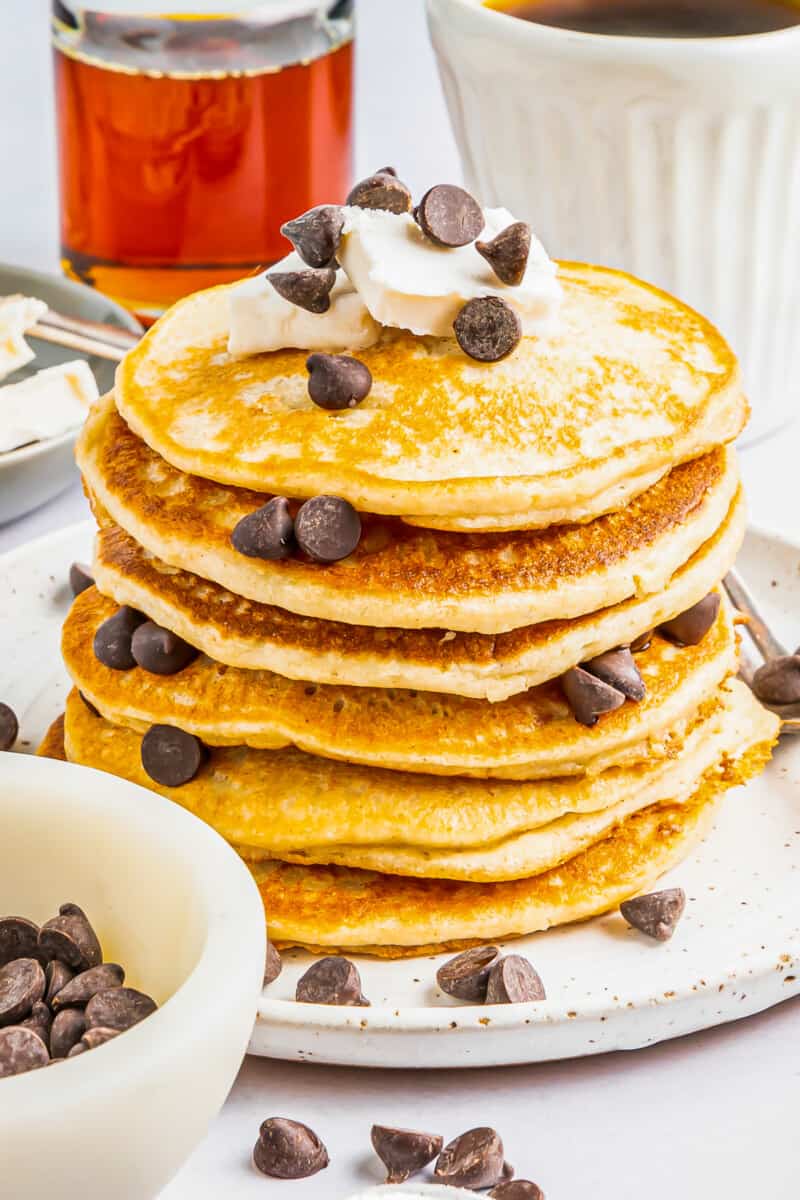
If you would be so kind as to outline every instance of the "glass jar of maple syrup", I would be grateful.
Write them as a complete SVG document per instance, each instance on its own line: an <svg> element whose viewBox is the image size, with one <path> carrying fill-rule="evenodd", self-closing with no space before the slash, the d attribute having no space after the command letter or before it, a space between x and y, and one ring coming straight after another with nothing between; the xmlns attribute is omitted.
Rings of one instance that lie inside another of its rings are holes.
<svg viewBox="0 0 800 1200"><path fill-rule="evenodd" d="M61 193L62 266L68 276L94 286L149 321L184 294L241 277L284 256L290 248L278 231L281 224L316 204L344 201L350 181L352 144L353 0L240 0L235 5L222 0L163 0L171 11L153 16L154 0L81 3L52 0L52 18Z"/></svg>

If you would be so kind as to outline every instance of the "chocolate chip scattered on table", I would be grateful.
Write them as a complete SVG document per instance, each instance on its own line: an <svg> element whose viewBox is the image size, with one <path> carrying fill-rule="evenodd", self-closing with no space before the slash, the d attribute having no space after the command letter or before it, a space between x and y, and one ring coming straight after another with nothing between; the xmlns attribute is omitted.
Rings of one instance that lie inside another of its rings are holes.
<svg viewBox="0 0 800 1200"><path fill-rule="evenodd" d="M375 1151L387 1170L386 1184L394 1184L404 1182L419 1172L439 1155L443 1146L443 1140L441 1136L403 1128L394 1128L377 1124L372 1126L371 1141Z"/></svg>
<svg viewBox="0 0 800 1200"><path fill-rule="evenodd" d="M16 742L19 734L19 726L18 719L13 709L7 704L0 702L0 751L7 751L12 749Z"/></svg>
<svg viewBox="0 0 800 1200"><path fill-rule="evenodd" d="M434 1171L435 1180L440 1183L474 1190L491 1188L513 1176L513 1169L505 1162L503 1142L498 1133L490 1127L477 1127L462 1134L446 1145L438 1157Z"/></svg>
<svg viewBox="0 0 800 1200"><path fill-rule="evenodd" d="M270 1117L261 1124L258 1138L253 1151L253 1161L256 1168L264 1175L277 1179L292 1180L308 1178L328 1166L329 1160L327 1149L316 1133L303 1123L282 1117Z"/></svg>
<svg viewBox="0 0 800 1200"><path fill-rule="evenodd" d="M11 915L0 919L0 1078L21 1074L88 1051L112 1039L153 1013L158 1006L150 996L124 985L125 971L118 963L103 962L100 942L84 910L72 903L62 904L57 915L39 927L29 919Z"/></svg>

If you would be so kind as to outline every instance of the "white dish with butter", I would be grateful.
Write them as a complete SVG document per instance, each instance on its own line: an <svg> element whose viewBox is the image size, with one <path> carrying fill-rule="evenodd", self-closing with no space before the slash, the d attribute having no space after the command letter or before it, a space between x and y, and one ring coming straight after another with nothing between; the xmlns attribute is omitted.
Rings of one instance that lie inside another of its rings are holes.
<svg viewBox="0 0 800 1200"><path fill-rule="evenodd" d="M0 754L0 915L25 914L41 924L67 900L78 904L89 913L107 960L125 963L129 985L152 994L161 1007L138 1025L88 1054L0 1081L0 1195L28 1200L79 1200L100 1195L122 1200L152 1200L199 1142L224 1101L241 1062L252 1026L263 970L265 944L261 898L238 856L208 827L173 804L127 782L68 764L8 753Z"/></svg>

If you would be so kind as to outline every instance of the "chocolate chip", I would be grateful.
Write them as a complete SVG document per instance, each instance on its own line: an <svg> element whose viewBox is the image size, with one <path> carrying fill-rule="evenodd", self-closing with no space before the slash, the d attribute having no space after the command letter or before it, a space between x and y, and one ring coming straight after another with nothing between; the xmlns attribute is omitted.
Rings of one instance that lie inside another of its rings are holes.
<svg viewBox="0 0 800 1200"><path fill-rule="evenodd" d="M481 1003L485 1000L490 971L501 955L497 946L474 947L456 956L439 968L436 977L439 987L447 994L466 1001Z"/></svg>
<svg viewBox="0 0 800 1200"><path fill-rule="evenodd" d="M352 356L315 353L306 358L306 367L309 372L308 389L311 399L319 407L332 412L354 407L366 398L372 386L372 375L365 364Z"/></svg>
<svg viewBox="0 0 800 1200"><path fill-rule="evenodd" d="M753 678L752 689L757 697L766 704L782 705L800 702L800 655L786 655L770 660L757 670Z"/></svg>
<svg viewBox="0 0 800 1200"><path fill-rule="evenodd" d="M287 497L275 496L264 506L242 518L237 524L231 536L232 544L237 551L247 556L272 561L288 559L295 548L294 525Z"/></svg>
<svg viewBox="0 0 800 1200"><path fill-rule="evenodd" d="M397 170L392 166L385 166L378 169L375 173L377 175L388 175L392 176L397 177Z"/></svg>
<svg viewBox="0 0 800 1200"><path fill-rule="evenodd" d="M582 664L583 669L620 692L626 697L635 701L641 701L646 694L646 688L630 648L622 647L602 654Z"/></svg>
<svg viewBox="0 0 800 1200"><path fill-rule="evenodd" d="M50 1058L47 1048L39 1036L32 1030L16 1026L11 1026L0 1030L0 1078L18 1075L48 1065Z"/></svg>
<svg viewBox="0 0 800 1200"><path fill-rule="evenodd" d="M112 669L124 671L132 669L137 665L130 648L135 630L148 619L142 614L129 606L122 606L114 615L103 622L96 631L93 645L95 657L104 665Z"/></svg>
<svg viewBox="0 0 800 1200"><path fill-rule="evenodd" d="M120 1031L127 1030L153 1013L157 1008L155 1001L147 995L135 989L126 987L115 987L96 993L89 1001L85 1010L88 1030L94 1027L104 1027Z"/></svg>
<svg viewBox="0 0 800 1200"><path fill-rule="evenodd" d="M313 560L322 563L336 562L350 555L359 544L361 533L361 523L359 515L349 502L336 496L320 495L310 499L302 505L295 520L295 534L299 548Z"/></svg>
<svg viewBox="0 0 800 1200"><path fill-rule="evenodd" d="M520 955L508 955L495 964L490 973L487 987L486 1004L512 1004L541 1001L546 998L546 993L540 977L529 961Z"/></svg>
<svg viewBox="0 0 800 1200"><path fill-rule="evenodd" d="M500 1184L489 1193L489 1200L545 1200L544 1192L539 1186L531 1181L519 1179L520 1180L507 1181Z"/></svg>
<svg viewBox="0 0 800 1200"><path fill-rule="evenodd" d="M599 716L618 708L624 703L625 697L620 691L604 682L580 667L569 669L561 678L561 685L568 704L576 720L587 727L596 725Z"/></svg>
<svg viewBox="0 0 800 1200"><path fill-rule="evenodd" d="M386 1184L403 1183L431 1162L440 1154L443 1144L443 1137L412 1130L373 1125L371 1132L371 1139L374 1150L387 1169Z"/></svg>
<svg viewBox="0 0 800 1200"><path fill-rule="evenodd" d="M71 564L69 571L69 582L73 595L76 596L93 585L95 581L90 567L86 564L76 561Z"/></svg>
<svg viewBox="0 0 800 1200"><path fill-rule="evenodd" d="M263 986L267 986L276 980L281 973L283 964L279 953L269 940L266 948L265 968L263 982Z"/></svg>
<svg viewBox="0 0 800 1200"><path fill-rule="evenodd" d="M660 941L665 941L670 939L685 908L685 894L682 888L672 888L626 900L620 906L620 912L628 923L648 936Z"/></svg>
<svg viewBox="0 0 800 1200"><path fill-rule="evenodd" d="M104 963L78 974L53 996L51 1003L54 1012L66 1007L79 1007L85 1005L98 992L122 986L125 976L123 968L116 963Z"/></svg>
<svg viewBox="0 0 800 1200"><path fill-rule="evenodd" d="M329 1160L327 1150L318 1136L306 1124L275 1116L266 1120L260 1126L259 1135L253 1154L254 1163L258 1170L268 1176L281 1179L300 1179L310 1177L328 1166Z"/></svg>
<svg viewBox="0 0 800 1200"><path fill-rule="evenodd" d="M87 1052L88 1048L82 1041L80 1041L70 1049L66 1057L70 1059Z"/></svg>
<svg viewBox="0 0 800 1200"><path fill-rule="evenodd" d="M41 1038L45 1045L49 1046L50 1031L53 1021L53 1015L49 1007L44 1001L40 1000L33 1004L29 1017L20 1023L20 1027L29 1028Z"/></svg>
<svg viewBox="0 0 800 1200"><path fill-rule="evenodd" d="M79 691L78 694L83 703L92 715L97 718L101 718L101 713L97 708L83 693Z"/></svg>
<svg viewBox="0 0 800 1200"><path fill-rule="evenodd" d="M516 222L503 229L491 242L477 241L474 247L490 265L499 279L504 283L510 285L519 285L524 277L531 246L531 229L525 222Z"/></svg>
<svg viewBox="0 0 800 1200"><path fill-rule="evenodd" d="M410 189L396 177L394 172L382 171L363 179L353 187L347 198L347 204L366 209L383 210L398 214L406 213L412 209L412 198Z"/></svg>
<svg viewBox="0 0 800 1200"><path fill-rule="evenodd" d="M13 747L17 739L19 732L19 727L18 720L15 713L11 707L4 703L0 702L0 751L8 751Z"/></svg>
<svg viewBox="0 0 800 1200"><path fill-rule="evenodd" d="M337 253L344 223L344 215L339 207L328 205L312 209L299 217L284 224L281 228L281 232L293 245L299 255L308 266L317 269L329 267Z"/></svg>
<svg viewBox="0 0 800 1200"><path fill-rule="evenodd" d="M57 959L51 959L45 968L46 984L45 1000L50 1006L54 997L73 977L73 971L64 963Z"/></svg>
<svg viewBox="0 0 800 1200"><path fill-rule="evenodd" d="M66 1058L72 1049L81 1039L86 1029L86 1021L85 1014L78 1008L66 1008L56 1014L50 1032L50 1052L54 1059Z"/></svg>
<svg viewBox="0 0 800 1200"><path fill-rule="evenodd" d="M138 666L151 673L164 676L171 676L181 671L198 657L198 650L176 634L152 621L146 621L134 631L131 644L132 654Z"/></svg>
<svg viewBox="0 0 800 1200"><path fill-rule="evenodd" d="M359 972L353 963L341 956L329 956L318 960L312 964L297 983L295 999L299 1002L348 1006L369 1006L369 1001L363 996Z"/></svg>
<svg viewBox="0 0 800 1200"><path fill-rule="evenodd" d="M480 1127L468 1131L452 1141L443 1149L436 1164L434 1174L437 1182L476 1190L495 1186L503 1178L504 1152L502 1141L496 1131L487 1127Z"/></svg>
<svg viewBox="0 0 800 1200"><path fill-rule="evenodd" d="M488 296L471 299L463 306L453 325L456 338L460 347L470 357L481 362L496 362L510 354L518 345L523 334L519 316L507 302L500 297Z"/></svg>
<svg viewBox="0 0 800 1200"><path fill-rule="evenodd" d="M640 636L630 643L630 651L634 654L646 651L652 643L653 631L648 631Z"/></svg>
<svg viewBox="0 0 800 1200"><path fill-rule="evenodd" d="M309 269L305 270L267 273L266 278L284 300L314 314L323 314L330 309L330 294L336 280L336 271L330 268Z"/></svg>
<svg viewBox="0 0 800 1200"><path fill-rule="evenodd" d="M193 780L206 759L205 748L198 738L175 727L159 724L151 727L141 740L141 765L152 780L166 787L179 787Z"/></svg>
<svg viewBox="0 0 800 1200"><path fill-rule="evenodd" d="M44 972L39 962L32 958L18 958L0 968L0 1026L16 1025L29 1016L34 1004L43 998L46 984Z"/></svg>
<svg viewBox="0 0 800 1200"><path fill-rule="evenodd" d="M58 916L51 919L42 926L39 933L39 953L45 955L47 959L58 958L75 971L81 972L98 965L102 960L102 953L99 941L85 913L76 904L68 903L60 907Z"/></svg>
<svg viewBox="0 0 800 1200"><path fill-rule="evenodd" d="M17 958L33 958L37 957L38 926L25 918L11 916L0 919L0 967Z"/></svg>
<svg viewBox="0 0 800 1200"><path fill-rule="evenodd" d="M716 621L721 603L719 593L712 592L696 604L671 620L660 625L659 629L662 634L680 645L695 645L700 643Z"/></svg>
<svg viewBox="0 0 800 1200"><path fill-rule="evenodd" d="M81 1039L82 1043L86 1049L94 1049L117 1037L123 1031L118 1029L102 1026L95 1026L86 1030Z"/></svg>
<svg viewBox="0 0 800 1200"><path fill-rule="evenodd" d="M459 247L474 241L481 233L485 224L482 209L470 194L460 187L445 184L433 186L423 197L415 211L416 220L427 237L438 245L445 247Z"/></svg>

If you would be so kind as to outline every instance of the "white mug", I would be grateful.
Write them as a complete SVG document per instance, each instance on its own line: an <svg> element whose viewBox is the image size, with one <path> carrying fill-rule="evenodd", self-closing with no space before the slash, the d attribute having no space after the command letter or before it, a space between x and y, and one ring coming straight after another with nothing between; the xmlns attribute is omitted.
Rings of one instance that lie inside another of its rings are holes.
<svg viewBox="0 0 800 1200"><path fill-rule="evenodd" d="M595 35L542 26L484 6L481 0L428 0L429 24L468 185L485 204L506 206L520 219L528 220L553 257L602 263L631 272L675 294L714 320L741 358L753 413L747 439L752 442L788 423L800 411L800 26L761 35L683 39Z"/></svg>

